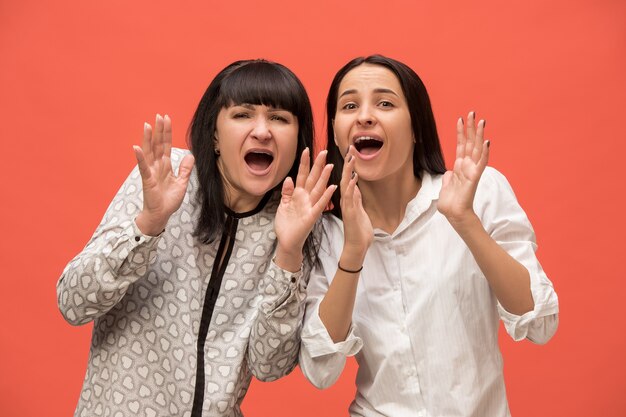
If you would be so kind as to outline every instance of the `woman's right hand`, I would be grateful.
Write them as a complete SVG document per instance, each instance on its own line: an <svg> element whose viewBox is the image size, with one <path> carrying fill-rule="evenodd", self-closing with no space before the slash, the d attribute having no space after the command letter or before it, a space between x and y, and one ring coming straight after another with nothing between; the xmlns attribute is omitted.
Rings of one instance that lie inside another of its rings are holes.
<svg viewBox="0 0 626 417"><path fill-rule="evenodd" d="M361 193L357 185L358 175L354 170L356 157L354 155L354 147L350 146L345 156L341 182L340 181L341 197L340 203L344 228L344 245L340 261L341 267L350 270L358 270L362 265L367 251L373 240L373 227L369 217L363 207Z"/></svg>
<svg viewBox="0 0 626 417"><path fill-rule="evenodd" d="M143 209L135 220L138 227L144 235L156 236L162 232L170 216L181 206L194 163L194 157L190 154L185 156L181 162L179 168L178 177L174 174L171 161L172 133L171 120L167 115L163 117L157 114L154 131L148 123L144 123L143 141L141 147L133 146L142 180L143 194Z"/></svg>

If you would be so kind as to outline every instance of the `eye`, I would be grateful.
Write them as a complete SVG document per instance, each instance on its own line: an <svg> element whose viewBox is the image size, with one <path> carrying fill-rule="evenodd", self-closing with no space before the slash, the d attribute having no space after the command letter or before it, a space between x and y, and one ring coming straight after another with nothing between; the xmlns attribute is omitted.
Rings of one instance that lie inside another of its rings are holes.
<svg viewBox="0 0 626 417"><path fill-rule="evenodd" d="M395 106L394 105L391 101L385 100L381 100L383 101L379 102L379 106L386 108L390 108Z"/></svg>
<svg viewBox="0 0 626 417"><path fill-rule="evenodd" d="M341 107L341 109L346 110L352 110L357 108L356 104L352 102L348 103L347 103Z"/></svg>
<svg viewBox="0 0 626 417"><path fill-rule="evenodd" d="M249 113L245 112L237 112L239 113L235 113L233 116L234 119L241 119L248 118L250 117Z"/></svg>
<svg viewBox="0 0 626 417"><path fill-rule="evenodd" d="M277 114L275 114L271 116L271 120L279 121L285 123L289 123L289 120L284 116Z"/></svg>

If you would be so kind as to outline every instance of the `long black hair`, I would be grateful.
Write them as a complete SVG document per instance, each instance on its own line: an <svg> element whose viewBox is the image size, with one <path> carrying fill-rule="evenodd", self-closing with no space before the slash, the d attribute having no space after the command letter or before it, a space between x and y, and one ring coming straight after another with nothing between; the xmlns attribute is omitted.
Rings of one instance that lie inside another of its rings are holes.
<svg viewBox="0 0 626 417"><path fill-rule="evenodd" d="M191 122L188 133L188 144L196 160L195 164L200 186L197 196L201 206L199 219L195 234L202 242L209 243L218 238L224 229L225 221L224 199L225 193L221 175L218 168L214 140L218 115L221 109L240 104L264 105L287 110L297 117L299 129L297 140L296 158L288 174L295 181L298 169L300 156L305 148L313 149L314 127L311 105L305 88L295 74L283 65L261 59L236 61L220 71L210 84L201 99ZM307 239L305 246L305 258L312 253L311 239ZM279 183L269 194L281 189L283 183ZM310 153L310 163L312 164L312 153Z"/></svg>
<svg viewBox="0 0 626 417"><path fill-rule="evenodd" d="M413 168L415 177L421 179L422 171L434 174L444 174L446 169L430 101L426 88L420 78L410 67L396 60L380 55L373 55L365 57L358 57L349 62L337 72L331 84L327 98L326 108L327 112L327 162L335 165L328 183L339 185L343 166L343 158L335 142L333 123L337 109L338 92L341 82L348 72L363 64L377 65L388 69L394 73L398 79L407 102L415 143L413 155ZM333 205L331 212L341 219L340 198L339 193L335 193L331 200Z"/></svg>

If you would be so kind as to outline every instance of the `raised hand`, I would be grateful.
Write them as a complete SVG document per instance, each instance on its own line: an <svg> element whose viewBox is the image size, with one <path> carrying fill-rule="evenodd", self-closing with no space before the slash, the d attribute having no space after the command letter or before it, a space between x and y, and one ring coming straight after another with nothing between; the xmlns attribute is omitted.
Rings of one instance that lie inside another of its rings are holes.
<svg viewBox="0 0 626 417"><path fill-rule="evenodd" d="M311 170L309 160L309 151L307 147L302 153L295 186L292 179L288 177L283 183L281 200L277 212L275 220L275 230L278 242L275 262L282 268L293 272L299 269L303 258L302 249L308 235L328 204L333 193L337 187L333 185L326 186L333 166L329 164L325 164L327 151L322 151L317 157Z"/></svg>
<svg viewBox="0 0 626 417"><path fill-rule="evenodd" d="M340 202L344 228L344 246L340 262L343 268L351 270L356 270L360 268L366 253L373 240L373 227L369 217L363 207L361 194L357 185L358 175L354 170L354 166L356 159L354 155L354 147L350 146L346 154L342 174L342 178L340 183L341 189L341 198Z"/></svg>
<svg viewBox="0 0 626 417"><path fill-rule="evenodd" d="M457 122L457 140L456 157L453 170L445 173L437 207L440 212L445 215L452 225L459 223L474 215L473 202L478 183L488 161L489 155L489 141L484 141L483 137L484 133L485 121L481 120L476 125L474 112L470 112L467 119L467 124L466 128L461 117Z"/></svg>
<svg viewBox="0 0 626 417"><path fill-rule="evenodd" d="M193 166L194 160L193 155L186 155L180 163L178 177L173 173L171 161L172 129L171 120L167 115L163 117L157 114L154 129L146 122L144 127L142 147L133 146L142 180L143 194L143 209L134 221L143 234L155 236L162 232L170 216L179 208L182 203Z"/></svg>

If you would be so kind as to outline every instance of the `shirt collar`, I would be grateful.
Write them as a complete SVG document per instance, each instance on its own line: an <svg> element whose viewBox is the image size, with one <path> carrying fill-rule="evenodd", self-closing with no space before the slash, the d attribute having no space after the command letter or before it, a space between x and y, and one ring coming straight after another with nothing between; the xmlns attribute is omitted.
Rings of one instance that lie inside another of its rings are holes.
<svg viewBox="0 0 626 417"><path fill-rule="evenodd" d="M396 235L401 232L417 218L429 209L432 205L434 201L438 200L442 184L442 175L437 174L433 175L425 171L422 171L421 186L417 194L407 205L404 218L393 234Z"/></svg>

